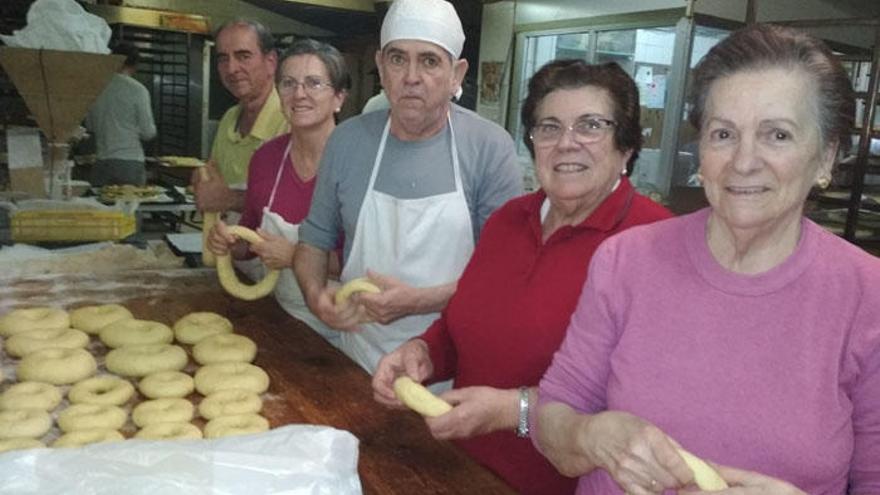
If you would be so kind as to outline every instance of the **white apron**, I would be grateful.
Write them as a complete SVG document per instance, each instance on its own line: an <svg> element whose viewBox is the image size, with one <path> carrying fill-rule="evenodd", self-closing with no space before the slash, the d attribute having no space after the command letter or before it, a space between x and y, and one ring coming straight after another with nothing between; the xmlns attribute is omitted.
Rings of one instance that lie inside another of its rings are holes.
<svg viewBox="0 0 880 495"><path fill-rule="evenodd" d="M305 323L336 347L340 346L340 331L331 329L312 313L307 306L291 268L286 268L282 270L274 292L276 299L282 308L291 315ZM263 208L261 224L260 228L268 233L282 236L288 241L295 245L298 241L298 234L299 224L288 223L281 215L271 211L286 159L289 155L291 145L289 141L281 160L272 190L267 205Z"/></svg>
<svg viewBox="0 0 880 495"><path fill-rule="evenodd" d="M359 214L352 246L341 275L342 282L366 275L367 269L402 280L406 284L416 287L435 286L457 281L474 250L472 222L464 192L455 139L451 120L447 115L455 186L455 191L417 199L398 199L374 189L390 128L390 120L386 122L365 195ZM360 331L342 333L342 350L372 375L380 358L407 340L423 333L440 313L405 316L387 325L371 323L361 325Z"/></svg>

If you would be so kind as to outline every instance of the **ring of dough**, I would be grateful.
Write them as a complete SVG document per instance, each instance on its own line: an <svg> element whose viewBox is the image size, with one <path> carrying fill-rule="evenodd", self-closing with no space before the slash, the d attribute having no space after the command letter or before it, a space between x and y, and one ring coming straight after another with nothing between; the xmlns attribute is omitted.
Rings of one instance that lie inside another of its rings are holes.
<svg viewBox="0 0 880 495"><path fill-rule="evenodd" d="M216 392L209 395L200 402L198 408L199 414L204 418L210 420L221 416L225 416L258 413L262 408L262 401L257 394L237 389L230 389Z"/></svg>
<svg viewBox="0 0 880 495"><path fill-rule="evenodd" d="M39 329L56 328L70 328L70 321L68 313L62 309L47 307L35 307L13 310L0 318L0 336L8 337L18 333Z"/></svg>
<svg viewBox="0 0 880 495"><path fill-rule="evenodd" d="M184 368L188 361L188 357L184 349L176 345L164 344L126 346L114 349L107 354L105 360L106 369L111 372L119 375L131 377L141 377L163 371L178 371Z"/></svg>
<svg viewBox="0 0 880 495"><path fill-rule="evenodd" d="M238 389L260 394L268 390L269 378L263 369L249 363L233 362L218 363L202 366L196 373L194 378L196 390L202 395L207 396L218 391L232 389Z"/></svg>
<svg viewBox="0 0 880 495"><path fill-rule="evenodd" d="M135 407L132 412L132 420L134 424L141 428L154 423L183 422L188 422L192 420L194 413L194 406L188 400L181 398L161 398L142 402Z"/></svg>
<svg viewBox="0 0 880 495"><path fill-rule="evenodd" d="M249 338L238 334L221 334L209 337L202 340L193 347L192 352L195 361L202 365L224 362L253 362L257 351L257 345Z"/></svg>
<svg viewBox="0 0 880 495"><path fill-rule="evenodd" d="M133 319L133 315L128 309L121 305L117 304L107 304L105 305L100 305L81 307L70 312L70 323L72 327L83 331L90 334L97 334L106 326L117 321L125 319Z"/></svg>
<svg viewBox="0 0 880 495"><path fill-rule="evenodd" d="M0 439L0 453L17 450L21 450L37 448L43 448L46 446L40 441L32 438L28 438L16 437L18 438Z"/></svg>
<svg viewBox="0 0 880 495"><path fill-rule="evenodd" d="M62 401L62 394L60 390L57 386L48 383L33 381L24 381L15 384L10 387L0 395L0 410L27 409L38 409L46 411L51 411Z"/></svg>
<svg viewBox="0 0 880 495"><path fill-rule="evenodd" d="M97 368L94 357L86 350L78 349L48 348L30 353L22 358L17 369L18 379L22 381L37 381L60 385L75 383L94 374Z"/></svg>
<svg viewBox="0 0 880 495"><path fill-rule="evenodd" d="M280 270L268 270L266 276L254 285L243 284L237 277L233 268L231 256L227 254L216 257L216 268L221 286L230 294L240 299L247 300L255 300L265 296L273 291L280 275ZM235 225L228 227L229 232L235 236L253 244L264 241L256 232L245 227Z"/></svg>
<svg viewBox="0 0 880 495"><path fill-rule="evenodd" d="M101 428L100 429L78 430L66 433L53 442L52 447L79 447L85 445L96 443L122 441L125 439L121 433L116 430Z"/></svg>
<svg viewBox="0 0 880 495"><path fill-rule="evenodd" d="M205 438L216 438L262 432L269 430L269 424L267 419L257 414L241 414L243 415L222 416L211 420L204 426L204 434Z"/></svg>
<svg viewBox="0 0 880 495"><path fill-rule="evenodd" d="M21 357L36 351L48 348L58 348L75 349L87 347L90 339L86 333L72 328L61 328L57 329L38 329L13 335L6 340L6 352L15 357Z"/></svg>
<svg viewBox="0 0 880 495"><path fill-rule="evenodd" d="M203 438L201 430L194 425L188 422L167 422L165 423L156 423L150 424L139 430L133 437L140 439L159 440L192 439L199 439Z"/></svg>
<svg viewBox="0 0 880 495"><path fill-rule="evenodd" d="M211 312L193 312L179 319L173 326L175 336L178 341L185 344L195 344L207 337L217 334L225 334L233 332L233 325L228 319L218 314Z"/></svg>
<svg viewBox="0 0 880 495"><path fill-rule="evenodd" d="M124 425L127 419L127 414L124 410L117 406L93 404L73 404L60 412L57 420L59 428L65 432L77 431L78 430L105 429L118 430Z"/></svg>
<svg viewBox="0 0 880 495"><path fill-rule="evenodd" d="M5 439L22 437L27 438L37 438L42 436L48 432L52 426L52 419L48 412L38 409L17 409L0 411L0 439Z"/></svg>
<svg viewBox="0 0 880 495"><path fill-rule="evenodd" d="M89 378L74 384L68 393L68 398L70 402L77 404L90 404L119 406L125 403L130 399L134 392L134 388L132 384L126 380L110 375L102 375Z"/></svg>
<svg viewBox="0 0 880 495"><path fill-rule="evenodd" d="M194 390L194 382L192 376L180 371L162 371L164 372L152 373L142 378L138 384L138 388L143 395L151 399L168 398L181 398L191 394Z"/></svg>
<svg viewBox="0 0 880 495"><path fill-rule="evenodd" d="M169 344L173 341L174 336L171 328L164 324L155 321L132 319L126 319L108 325L100 331L99 336L102 342L109 347L115 348L132 345Z"/></svg>

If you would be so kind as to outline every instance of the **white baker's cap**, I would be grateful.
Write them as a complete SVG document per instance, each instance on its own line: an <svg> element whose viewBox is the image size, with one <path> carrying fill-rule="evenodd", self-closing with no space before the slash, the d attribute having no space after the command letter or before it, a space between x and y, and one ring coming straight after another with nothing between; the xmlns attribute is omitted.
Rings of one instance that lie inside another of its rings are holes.
<svg viewBox="0 0 880 495"><path fill-rule="evenodd" d="M461 54L465 38L461 22L452 4L445 0L394 0L389 8L382 24L380 36L380 47L384 48L389 42L397 40L415 40L431 42L440 46L450 53L457 60Z"/></svg>

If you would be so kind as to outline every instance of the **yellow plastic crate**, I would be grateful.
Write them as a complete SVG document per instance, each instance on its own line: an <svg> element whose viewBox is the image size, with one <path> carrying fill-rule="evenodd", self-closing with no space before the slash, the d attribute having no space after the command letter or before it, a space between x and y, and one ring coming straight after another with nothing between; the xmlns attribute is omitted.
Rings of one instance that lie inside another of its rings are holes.
<svg viewBox="0 0 880 495"><path fill-rule="evenodd" d="M13 242L47 242L106 241L123 239L136 232L136 222L134 216L118 211L63 210L26 210L13 213L11 220L11 231Z"/></svg>

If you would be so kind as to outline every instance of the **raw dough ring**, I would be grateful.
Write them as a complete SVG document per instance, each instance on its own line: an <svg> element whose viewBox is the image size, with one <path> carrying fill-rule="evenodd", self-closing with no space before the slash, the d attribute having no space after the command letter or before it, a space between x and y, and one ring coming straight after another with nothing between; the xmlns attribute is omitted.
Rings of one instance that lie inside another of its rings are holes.
<svg viewBox="0 0 880 495"><path fill-rule="evenodd" d="M123 376L140 377L163 371L178 371L184 368L189 360L185 351L179 346L167 344L148 345L126 346L114 349L107 354L105 360L105 365L110 372Z"/></svg>
<svg viewBox="0 0 880 495"><path fill-rule="evenodd" d="M57 422L62 431L67 432L80 430L103 429L118 430L124 425L127 419L127 414L124 410L117 406L93 404L73 404L59 413Z"/></svg>
<svg viewBox="0 0 880 495"><path fill-rule="evenodd" d="M69 328L70 324L70 320L67 312L62 309L47 307L33 307L13 310L0 318L0 336L8 337L18 333L39 329L56 328Z"/></svg>
<svg viewBox="0 0 880 495"><path fill-rule="evenodd" d="M39 329L15 334L7 339L6 344L7 353L15 357L21 357L36 351L48 348L58 348L75 349L87 347L90 339L86 333L72 328L59 328L55 329Z"/></svg>
<svg viewBox="0 0 880 495"><path fill-rule="evenodd" d="M247 300L255 300L265 296L273 291L280 275L280 270L268 270L266 276L260 281L253 285L243 284L237 277L233 268L231 256L228 254L216 257L216 266L219 280L222 287L230 294L240 299ZM256 232L245 227L234 225L228 227L229 233L253 244L264 241Z"/></svg>
<svg viewBox="0 0 880 495"><path fill-rule="evenodd" d="M27 409L38 409L46 411L53 410L62 401L62 394L58 387L48 383L33 381L24 381L15 384L10 387L0 395L0 410Z"/></svg>
<svg viewBox="0 0 880 495"><path fill-rule="evenodd" d="M210 420L221 416L225 416L258 413L262 408L262 401L258 395L247 391L235 389L217 391L209 395L200 402L198 408L200 415L204 418Z"/></svg>
<svg viewBox="0 0 880 495"><path fill-rule="evenodd" d="M151 374L150 374L141 379L138 385L138 388L142 394L151 399L168 398L181 398L186 396L194 391L194 382L192 376L180 371L165 371Z"/></svg>
<svg viewBox="0 0 880 495"><path fill-rule="evenodd" d="M200 429L193 424L186 422L167 422L165 423L155 423L147 425L136 433L134 438L154 440L196 439L204 438Z"/></svg>
<svg viewBox="0 0 880 495"><path fill-rule="evenodd" d="M196 388L204 397L221 390L238 389L260 394L268 390L269 378L263 369L248 363L230 362L218 363L202 366L196 373L194 379Z"/></svg>
<svg viewBox="0 0 880 495"><path fill-rule="evenodd" d="M188 400L181 398L161 398L142 402L135 407L132 412L132 420L136 426L143 428L148 425L156 423L181 422L188 422L192 420L194 413L194 406Z"/></svg>
<svg viewBox="0 0 880 495"><path fill-rule="evenodd" d="M211 312L193 312L179 319L174 325L174 333L177 340L182 343L187 344L195 344L207 337L217 334L225 334L233 332L233 325L228 319L218 314Z"/></svg>
<svg viewBox="0 0 880 495"><path fill-rule="evenodd" d="M31 353L22 358L17 369L18 379L22 381L39 381L59 385L74 383L94 374L97 366L93 356L85 350L79 349L48 348Z"/></svg>
<svg viewBox="0 0 880 495"><path fill-rule="evenodd" d="M107 304L105 305L100 305L81 307L71 311L70 316L71 326L75 328L91 334L97 334L106 326L111 323L126 319L132 319L133 315L128 309L121 305L117 304Z"/></svg>
<svg viewBox="0 0 880 495"><path fill-rule="evenodd" d="M10 410L0 411L0 439L6 439L22 437L27 438L37 438L42 436L48 432L52 426L52 418L46 411L38 409L19 409L15 410Z"/></svg>
<svg viewBox="0 0 880 495"><path fill-rule="evenodd" d="M257 345L249 338L238 334L220 334L208 337L202 340L193 347L192 352L194 359L200 364L204 365L222 362L253 362L257 351Z"/></svg>
<svg viewBox="0 0 880 495"><path fill-rule="evenodd" d="M100 429L77 430L66 433L57 439L52 445L52 447L78 447L89 444L97 443L121 441L125 439L121 433L115 430L102 428Z"/></svg>
<svg viewBox="0 0 880 495"><path fill-rule="evenodd" d="M211 420L204 426L204 434L205 438L217 438L236 435L241 435L261 432L269 430L269 424L267 419L257 414L241 414L243 415L222 416Z"/></svg>
<svg viewBox="0 0 880 495"><path fill-rule="evenodd" d="M19 437L15 438L5 439L0 440L0 453L9 451L30 449L37 448L45 448L45 444L38 440L31 438L26 438Z"/></svg>
<svg viewBox="0 0 880 495"><path fill-rule="evenodd" d="M126 319L109 324L100 331L99 336L102 342L112 348L133 345L170 344L173 340L174 336L171 328L162 323L154 321L133 319Z"/></svg>
<svg viewBox="0 0 880 495"><path fill-rule="evenodd" d="M112 375L105 375L88 378L75 384L68 393L69 402L76 403L119 406L125 403L130 399L134 392L134 387L130 382Z"/></svg>

